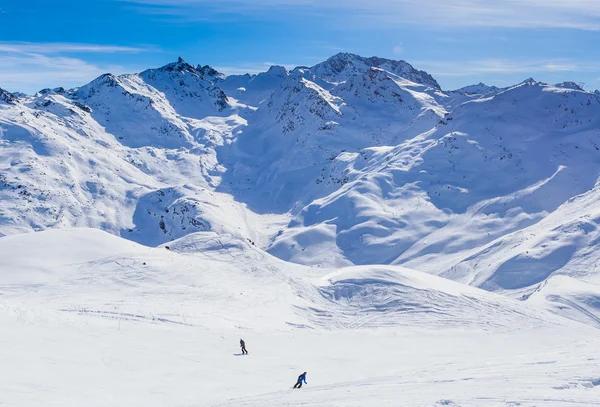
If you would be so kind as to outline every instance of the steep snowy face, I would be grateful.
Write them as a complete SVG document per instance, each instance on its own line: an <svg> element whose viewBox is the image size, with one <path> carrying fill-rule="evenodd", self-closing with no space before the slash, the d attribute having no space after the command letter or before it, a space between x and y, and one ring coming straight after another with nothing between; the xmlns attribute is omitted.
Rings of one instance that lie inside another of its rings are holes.
<svg viewBox="0 0 600 407"><path fill-rule="evenodd" d="M220 189L233 195L261 211L266 209L284 214L296 200L305 199L315 195L314 184L319 175L320 165L333 155L338 154L343 144L335 130L342 117L343 100L306 78L309 74L305 71L290 74L259 108L255 113L248 117L248 126L239 133L233 143L219 150L224 161L231 164L225 174Z"/></svg>
<svg viewBox="0 0 600 407"><path fill-rule="evenodd" d="M169 64L160 68L147 70L139 74L143 81L164 94L169 103L177 113L183 116L200 119L227 109L230 105L226 93L212 82L219 79L219 74L214 69L207 67L197 69L180 58L177 62Z"/></svg>
<svg viewBox="0 0 600 407"><path fill-rule="evenodd" d="M251 225L255 216L238 203L233 200L231 196L216 192L208 188L201 188L188 184L175 187L166 187L151 191L141 196L133 214L133 226L121 232L121 236L148 246L154 246L187 236L194 233L208 231L223 235L235 236L250 241L256 241L258 234Z"/></svg>
<svg viewBox="0 0 600 407"><path fill-rule="evenodd" d="M596 184L592 189L567 201L540 221L528 227L506 234L500 239L478 248L467 256L461 256L451 268L442 275L455 279L469 278L472 284L492 291L509 292L513 291L528 296L537 285L554 275L565 275L594 284L600 283L600 278L596 266L599 260L597 245L600 240L600 188ZM571 290L569 295L577 297L576 290Z"/></svg>
<svg viewBox="0 0 600 407"><path fill-rule="evenodd" d="M413 82L429 86L436 89L440 89L439 85L432 76L425 72L417 70L405 61L398 61L375 57L367 58L361 57L357 55L348 53L339 53L325 61L310 68L315 75L333 84L343 82L354 76L365 72L374 67L388 71Z"/></svg>
<svg viewBox="0 0 600 407"><path fill-rule="evenodd" d="M1 156L2 181L0 210L2 214L2 233L11 233L72 225L96 227L146 243L168 241L195 223L195 214L182 209L178 220L161 227L161 218L157 214L173 206L175 212L187 198L180 196L151 209L145 197L162 189L189 183L196 187L182 190L193 200L200 190L212 183L222 170L217 164L214 147L224 143L232 129L246 122L234 113L225 117L213 116L219 110L210 104L204 112L211 115L198 120L186 117L177 112L163 93L147 83L138 75L115 76L107 74L78 89L67 91L61 88L42 90L33 97L24 97L14 104L0 103L0 135L3 145ZM170 80L176 75L190 73L191 67L180 62L155 73L156 79L161 75ZM189 106L195 106L201 111L205 106L198 100L188 96ZM138 215L142 206L147 210L146 217Z"/></svg>
<svg viewBox="0 0 600 407"><path fill-rule="evenodd" d="M460 258L471 258L471 264L479 264L476 254L478 248L484 254L486 246L508 234L539 222L570 198L593 187L599 176L600 156L597 151L600 105L594 95L580 91L536 83L526 82L490 98L465 103L440 121L436 128L392 147L367 149L357 154L347 154L334 160L342 169L346 182L339 190L306 206L289 226L274 242L270 251L281 258L311 264L333 264L391 262L446 275L464 282L479 285L489 276L476 279L469 268L464 274L452 271ZM564 250L557 255L567 261L574 253ZM586 239L582 249L592 242ZM532 277L530 284L539 283ZM498 286L486 285L491 290Z"/></svg>
<svg viewBox="0 0 600 407"><path fill-rule="evenodd" d="M199 122L189 128L202 135L197 137L201 143L191 139L189 147L165 148L162 134L155 128L149 128L146 134L148 146L131 148L121 132L113 134L93 118L94 110L79 99L71 99L53 92L42 92L39 96L27 98L17 105L0 104L0 139L3 143L0 158L0 212L2 216L2 234L9 234L53 227L84 226L100 228L145 244L155 245L197 230L217 230L244 235L250 228L242 227L249 218L239 203L234 202L230 197L206 191L222 171L216 163L214 150L210 147L223 142L221 127L229 128L225 121L240 125L243 121L239 118L215 118L209 122Z"/></svg>
<svg viewBox="0 0 600 407"><path fill-rule="evenodd" d="M333 96L330 92L304 77L304 71L298 71L284 83L278 91L274 93L267 104L269 111L275 113L275 117L278 123L283 123L283 129L284 133L294 131L297 124L303 124L308 120L315 119L323 121L333 120L341 116L340 108L343 103L343 99Z"/></svg>
<svg viewBox="0 0 600 407"><path fill-rule="evenodd" d="M225 190L232 194L242 193L241 201L252 202L260 195L259 201L277 205L269 210L286 211L293 205L303 205L334 191L346 182L346 176L343 171L336 157L350 153L356 153L367 147L396 144L436 125L446 113L445 109L437 103L427 86L409 81L389 72L376 68L372 68L329 90L329 85L308 68L296 68L248 120L248 126L237 137L228 153L227 161L236 161L235 167L226 174ZM257 190L258 194L249 198L244 191L248 189Z"/></svg>
<svg viewBox="0 0 600 407"><path fill-rule="evenodd" d="M195 70L205 79L213 83L213 84L217 84L222 81L228 77L224 74L219 72L211 66L207 65L202 66L198 65Z"/></svg>
<svg viewBox="0 0 600 407"><path fill-rule="evenodd" d="M233 97L243 103L253 106L258 106L262 103L268 100L272 93L280 87L289 74L286 68L281 66L271 66L268 71L254 75L244 74L246 75L234 75L228 76L218 85L226 91L228 95Z"/></svg>
<svg viewBox="0 0 600 407"><path fill-rule="evenodd" d="M118 77L110 74L106 74L73 92L74 99L90 107L92 117L123 144L132 147L153 146L167 148L175 148L191 145L193 139L186 126L164 94L143 81L142 77L137 75L125 75Z"/></svg>
<svg viewBox="0 0 600 407"><path fill-rule="evenodd" d="M593 186L597 175L586 170L598 159L594 146L598 132L600 103L589 93L536 83L524 83L490 98L472 101L461 105L443 119L431 136L437 138L437 142L422 153L423 169L436 178L432 183L436 183L456 172L460 175L453 183L452 192L441 206L460 213L472 204L497 196L504 196L550 178L562 168L573 177L573 182L561 184L559 197L553 202L546 200L537 203L542 210L553 210L568 198ZM499 177L500 173L510 173L512 177ZM429 167L428 163L436 163L434 167ZM448 195L440 190L440 196ZM458 191L470 191L464 194ZM479 169L475 174L473 168Z"/></svg>
<svg viewBox="0 0 600 407"><path fill-rule="evenodd" d="M118 233L121 226L129 222L128 208L134 203L135 187L127 185L129 180L136 179L140 184L153 185L155 181L129 164L121 144L101 126L91 118L89 106L57 94L47 94L23 100L23 104L13 106L0 104L0 137L2 141L2 153L0 157L0 206L3 233L12 233L45 228L79 225L88 225Z"/></svg>
<svg viewBox="0 0 600 407"><path fill-rule="evenodd" d="M436 117L424 125L424 130L432 128L443 115L447 113L446 109L439 104L435 97L435 92L425 85L413 82L390 72L379 68L371 68L364 73L358 74L332 89L333 94L340 97L360 116L371 116L375 119L379 118L397 123L402 122L411 125L417 118L430 117ZM412 134L419 134L414 130Z"/></svg>
<svg viewBox="0 0 600 407"><path fill-rule="evenodd" d="M10 92L3 90L5 89L0 88L0 102L3 102L9 104L14 104L16 100L16 97L12 94Z"/></svg>

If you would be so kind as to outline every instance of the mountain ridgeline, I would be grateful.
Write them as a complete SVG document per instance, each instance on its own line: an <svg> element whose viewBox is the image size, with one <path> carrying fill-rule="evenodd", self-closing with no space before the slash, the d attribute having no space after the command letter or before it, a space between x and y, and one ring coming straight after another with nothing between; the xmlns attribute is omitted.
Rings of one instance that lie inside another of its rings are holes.
<svg viewBox="0 0 600 407"><path fill-rule="evenodd" d="M431 75L404 62L342 53L312 67L285 68L277 65L258 75L223 75L208 65L194 66L182 60L137 74L103 75L78 89L45 89L31 96L0 91L0 236L52 228L80 226L98 228L151 247L194 233L209 231L241 238L283 260L306 265L335 267L372 264L402 265L494 291L532 299L555 278L572 278L587 284L587 297L575 292L570 301L598 306L598 292L600 254L600 93L587 92L572 83L548 84L529 79L505 89L480 84L445 92Z"/></svg>

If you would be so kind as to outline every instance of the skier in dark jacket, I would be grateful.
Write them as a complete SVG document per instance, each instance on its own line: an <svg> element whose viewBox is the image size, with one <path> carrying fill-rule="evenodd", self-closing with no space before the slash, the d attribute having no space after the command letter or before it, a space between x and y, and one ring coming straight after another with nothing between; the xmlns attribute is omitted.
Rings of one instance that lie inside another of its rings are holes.
<svg viewBox="0 0 600 407"><path fill-rule="evenodd" d="M242 354L248 354L247 349L246 351L245 343L243 339L240 339L240 345Z"/></svg>
<svg viewBox="0 0 600 407"><path fill-rule="evenodd" d="M307 372L304 372L298 377L297 382L294 386L294 388L301 388L304 381L304 384L307 384L306 380L306 376Z"/></svg>

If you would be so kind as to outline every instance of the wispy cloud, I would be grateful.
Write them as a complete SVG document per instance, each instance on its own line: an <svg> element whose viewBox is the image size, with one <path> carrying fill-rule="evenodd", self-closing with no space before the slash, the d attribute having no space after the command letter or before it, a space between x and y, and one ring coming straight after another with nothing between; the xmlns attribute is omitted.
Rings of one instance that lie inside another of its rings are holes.
<svg viewBox="0 0 600 407"><path fill-rule="evenodd" d="M588 63L570 60L527 60L489 59L483 59L481 60L457 61L414 61L414 65L429 72L434 75L442 76L465 77L482 74L527 74L557 72L592 72L600 70L600 62Z"/></svg>
<svg viewBox="0 0 600 407"><path fill-rule="evenodd" d="M105 45L90 44L70 43L43 43L21 42L0 42L0 52L23 53L41 53L45 54L66 53L134 53L146 51L148 48Z"/></svg>
<svg viewBox="0 0 600 407"><path fill-rule="evenodd" d="M145 48L89 44L65 43L0 42L0 87L13 91L32 93L44 87L64 86L68 87L80 85L106 72L121 73L126 69L118 65L99 65L88 62L81 58L78 54L93 53L132 53L143 52ZM77 53L77 57L71 55Z"/></svg>
<svg viewBox="0 0 600 407"><path fill-rule="evenodd" d="M189 19L197 15L207 19L207 13L190 13L189 9L196 9L231 18L236 15L241 18L251 16L261 13L261 17L278 19L278 12L288 10L298 13L321 13L333 22L353 16L357 24L395 24L399 23L425 25L433 28L454 26L473 27L567 28L586 30L600 30L600 1L596 0L381 0L369 2L362 0L222 0L216 2L212 0L119 0L127 3L141 5L143 11L156 14L184 16ZM330 14L326 11L337 11Z"/></svg>
<svg viewBox="0 0 600 407"><path fill-rule="evenodd" d="M44 87L55 87L59 86L70 87L81 85L105 72L122 73L125 69L120 66L100 66L75 58L48 56L37 54L6 56L0 54L0 86L10 91L19 91L29 93L33 93Z"/></svg>

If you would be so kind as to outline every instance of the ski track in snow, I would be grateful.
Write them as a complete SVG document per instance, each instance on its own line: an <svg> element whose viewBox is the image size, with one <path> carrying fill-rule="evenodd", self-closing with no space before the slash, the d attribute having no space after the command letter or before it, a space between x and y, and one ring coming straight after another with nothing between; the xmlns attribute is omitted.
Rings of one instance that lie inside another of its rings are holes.
<svg viewBox="0 0 600 407"><path fill-rule="evenodd" d="M3 405L90 406L125 405L165 406L359 406L405 405L424 406L539 406L600 405L597 349L600 344L596 329L552 314L539 307L416 271L393 266L364 266L333 270L312 268L286 263L268 255L245 240L208 232L192 235L172 243L172 249L143 247L97 230L80 228L10 236L0 239L0 359L0 390ZM296 375L307 370L309 383L300 390L291 389ZM245 339L250 355L239 357L238 338Z"/></svg>

